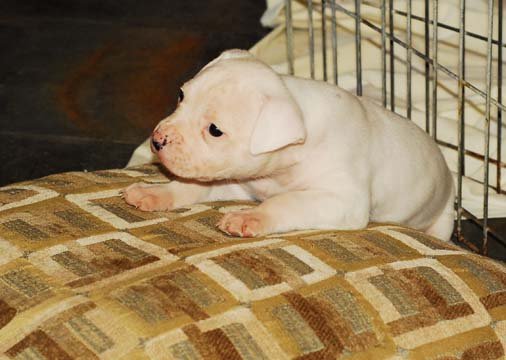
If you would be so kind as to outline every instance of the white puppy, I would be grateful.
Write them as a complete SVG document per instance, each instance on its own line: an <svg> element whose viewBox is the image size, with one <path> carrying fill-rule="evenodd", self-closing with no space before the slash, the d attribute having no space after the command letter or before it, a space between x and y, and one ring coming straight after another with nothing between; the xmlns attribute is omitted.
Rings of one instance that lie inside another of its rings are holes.
<svg viewBox="0 0 506 360"><path fill-rule="evenodd" d="M124 191L126 201L142 210L151 211L168 210L206 201L240 199L254 199L263 202L251 209L227 213L218 224L219 229L229 234L248 237L301 229L362 229L369 221L397 223L419 229L444 240L449 240L453 227L454 188L451 174L439 149L432 139L412 122L373 103L327 83L280 75L244 50L229 50L211 62L181 88L179 105L174 113L159 123L152 135L152 147L161 163L180 179L164 185L133 184Z"/></svg>

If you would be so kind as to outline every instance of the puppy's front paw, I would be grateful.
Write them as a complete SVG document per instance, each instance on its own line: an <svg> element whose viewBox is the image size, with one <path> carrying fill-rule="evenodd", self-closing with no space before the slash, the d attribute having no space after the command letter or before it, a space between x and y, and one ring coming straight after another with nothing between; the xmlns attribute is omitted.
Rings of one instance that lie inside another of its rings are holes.
<svg viewBox="0 0 506 360"><path fill-rule="evenodd" d="M166 185L159 185L140 183L135 183L124 189L122 193L125 200L128 204L132 205L141 210L146 211L162 211L171 210L173 207L173 198L170 192L166 189Z"/></svg>
<svg viewBox="0 0 506 360"><path fill-rule="evenodd" d="M231 212L224 215L217 225L220 230L230 235L242 237L254 237L263 235L268 233L268 225L267 216L257 211L244 210L242 211Z"/></svg>

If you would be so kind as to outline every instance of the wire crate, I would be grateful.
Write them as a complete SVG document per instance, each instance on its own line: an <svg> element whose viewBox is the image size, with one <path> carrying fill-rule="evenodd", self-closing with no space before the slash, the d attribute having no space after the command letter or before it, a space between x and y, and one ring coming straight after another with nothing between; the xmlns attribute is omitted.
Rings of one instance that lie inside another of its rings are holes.
<svg viewBox="0 0 506 360"><path fill-rule="evenodd" d="M503 0L451 0L443 2L435 0L309 0L305 1L285 0L284 6L287 73L299 75L296 68L298 52L294 31L298 32L299 46L301 31L305 33L306 41L307 68L302 75L340 85L340 58L354 56L354 90L358 96L364 95L364 76L368 61L380 61L379 84L380 94L376 100L385 107L412 120L415 112L424 119L419 123L442 148L451 150L450 158L455 158L457 193L455 205L456 215L455 240L464 243L474 251L487 253L490 236L506 246L504 238L489 225L489 201L491 192L500 196L506 194L505 183L501 184L504 163L501 155L504 105L502 84L503 70ZM440 135L441 103L445 112L452 107L455 126L449 140ZM467 239L462 232L463 220L468 220L482 229L482 242L477 246ZM471 210L466 207L464 194L467 184L473 188L480 187L481 210ZM340 38L344 35L354 37L354 52L343 52ZM470 128L467 113L478 111L479 121ZM477 27L474 9L481 5L483 26ZM377 57L362 53L366 43L377 48ZM305 8L305 16L294 19L292 7ZM482 164L479 176L468 169L473 162ZM424 101L414 106L413 91L423 94ZM450 105L448 93L455 98ZM480 139L476 140L476 129L479 129ZM481 65L473 62L481 57ZM474 142L465 141L472 135ZM440 12L444 6L445 17ZM454 55L448 50L450 44ZM476 75L479 69L483 75ZM403 103L399 107L399 97ZM453 8L446 6L451 2Z"/></svg>

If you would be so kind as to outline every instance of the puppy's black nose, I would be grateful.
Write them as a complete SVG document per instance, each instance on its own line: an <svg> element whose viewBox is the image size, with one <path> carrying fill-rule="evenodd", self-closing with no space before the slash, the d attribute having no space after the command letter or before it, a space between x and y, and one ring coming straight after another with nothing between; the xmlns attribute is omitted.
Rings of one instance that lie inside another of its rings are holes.
<svg viewBox="0 0 506 360"><path fill-rule="evenodd" d="M161 150L163 146L162 143L161 143L157 141L153 138L152 139L152 144L154 148L158 151L160 151Z"/></svg>

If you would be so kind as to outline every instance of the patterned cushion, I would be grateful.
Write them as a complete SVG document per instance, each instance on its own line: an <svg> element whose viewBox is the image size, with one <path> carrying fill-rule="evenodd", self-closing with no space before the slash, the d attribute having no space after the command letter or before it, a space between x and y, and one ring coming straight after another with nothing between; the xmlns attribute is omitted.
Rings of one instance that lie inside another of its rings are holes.
<svg viewBox="0 0 506 360"><path fill-rule="evenodd" d="M504 357L506 342L506 273L503 265L415 231L391 225L372 225L363 231L309 231L251 239L229 237L216 230L214 225L223 213L254 205L246 202L228 202L201 204L171 212L145 213L126 205L119 196L119 190L136 181L167 182L154 165L123 170L60 174L0 189L0 359L147 359L282 359L295 358L330 359L495 359Z"/></svg>

